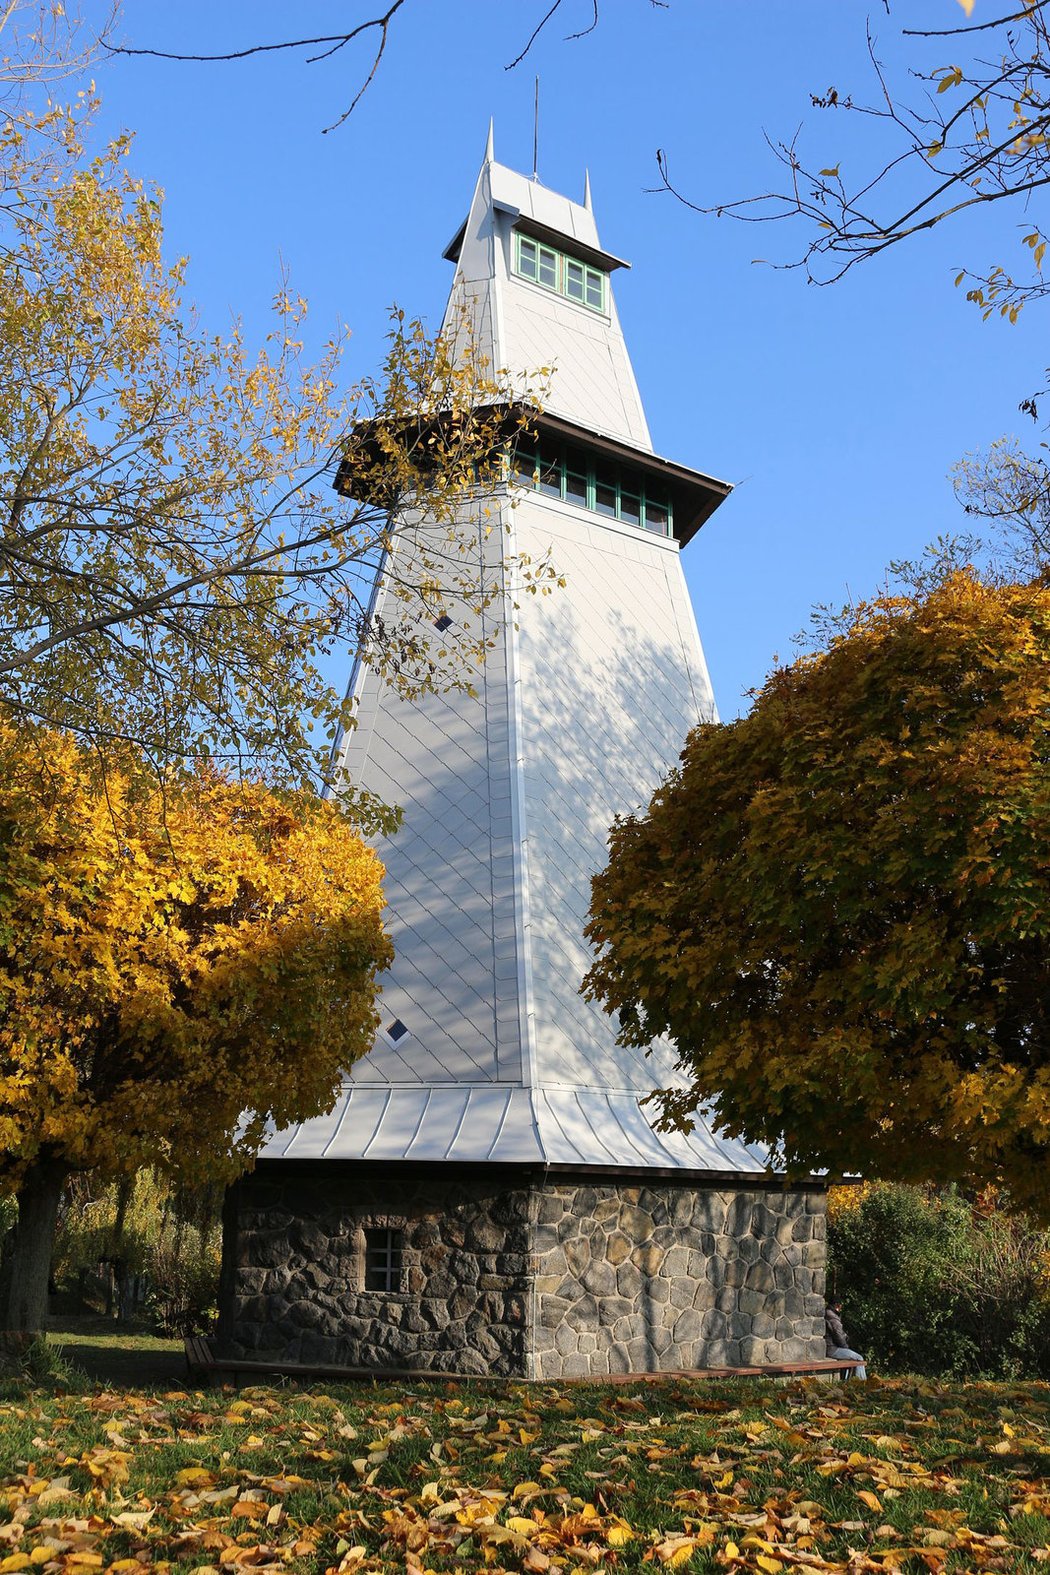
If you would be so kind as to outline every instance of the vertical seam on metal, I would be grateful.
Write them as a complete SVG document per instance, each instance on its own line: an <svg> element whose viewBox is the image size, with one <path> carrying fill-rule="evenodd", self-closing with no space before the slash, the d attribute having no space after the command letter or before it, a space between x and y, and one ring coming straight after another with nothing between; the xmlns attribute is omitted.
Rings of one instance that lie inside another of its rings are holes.
<svg viewBox="0 0 1050 1575"><path fill-rule="evenodd" d="M514 590L504 556L504 601L507 633L507 661L510 698L508 717L511 733L511 794L516 930L518 945L518 999L523 1083L532 1090L536 1084L535 1009L533 997L528 857L528 841L523 744L524 725L521 689L521 669L519 632L514 614ZM516 553L517 537L512 509L509 500L500 513L508 557ZM534 1106L533 1114L539 1148L543 1157L547 1157Z"/></svg>

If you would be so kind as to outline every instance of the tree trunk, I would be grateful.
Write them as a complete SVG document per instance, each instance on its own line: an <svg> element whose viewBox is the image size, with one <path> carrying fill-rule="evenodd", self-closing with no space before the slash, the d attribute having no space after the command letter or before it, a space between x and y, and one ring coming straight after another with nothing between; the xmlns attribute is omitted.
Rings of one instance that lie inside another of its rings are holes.
<svg viewBox="0 0 1050 1575"><path fill-rule="evenodd" d="M16 1224L5 1239L3 1258L0 1264L0 1331L38 1333L43 1329L47 1307L48 1283L57 1215L63 1187L69 1172L65 1163L39 1158L27 1170L17 1194L18 1215Z"/></svg>

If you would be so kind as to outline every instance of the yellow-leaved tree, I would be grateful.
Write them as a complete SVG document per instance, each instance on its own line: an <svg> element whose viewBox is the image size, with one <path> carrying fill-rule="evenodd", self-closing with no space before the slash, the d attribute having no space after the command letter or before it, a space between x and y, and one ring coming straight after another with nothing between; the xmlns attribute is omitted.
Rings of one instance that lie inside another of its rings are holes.
<svg viewBox="0 0 1050 1575"><path fill-rule="evenodd" d="M381 865L334 804L313 797L224 778L208 769L162 782L129 751L104 763L67 734L2 724L0 728L0 1185L16 1191L19 1213L0 1265L0 1330L39 1330L44 1312L54 1223L63 1183L76 1170L128 1175L147 1162L189 1178L230 1176L251 1159L267 1121L285 1124L330 1108L343 1071L369 1047L376 1025L376 975L392 957L382 923Z"/></svg>
<svg viewBox="0 0 1050 1575"><path fill-rule="evenodd" d="M327 657L344 674L358 657L376 666L403 692L469 685L471 668L498 635L498 618L479 615L504 597L503 581L481 573L475 537L486 524L487 497L502 480L506 440L519 422L510 385L478 357L458 323L455 346L395 313L383 375L342 389L338 337L313 360L304 350L304 302L286 285L277 291L272 332L254 352L238 328L213 336L198 328L184 299L185 263L164 260L160 197L131 171L127 138L92 156L85 151L86 113L22 109L0 127L0 698L9 716L64 728L104 752L115 741L132 739L159 769L202 757L299 786L324 780L331 734L352 721L348 698L324 676ZM453 641L433 627L447 602L465 609ZM533 590L551 579L550 565L518 563L520 583ZM370 616L370 591L382 566L387 588L382 621ZM465 494L475 514L469 542L461 527Z"/></svg>
<svg viewBox="0 0 1050 1575"><path fill-rule="evenodd" d="M643 1045L662 1033L678 1042L682 1082L656 1095L661 1126L686 1127L701 1104L729 1131L772 1146L794 1169L851 1172L889 1179L1005 1183L1016 1202L1046 1217L1050 1209L1050 582L984 584L972 571L954 570L919 594L883 597L859 608L819 651L771 674L745 718L698 728L646 814L616 824L608 868L595 879L589 935L601 950L587 982L590 994L619 1014L625 1042Z"/></svg>

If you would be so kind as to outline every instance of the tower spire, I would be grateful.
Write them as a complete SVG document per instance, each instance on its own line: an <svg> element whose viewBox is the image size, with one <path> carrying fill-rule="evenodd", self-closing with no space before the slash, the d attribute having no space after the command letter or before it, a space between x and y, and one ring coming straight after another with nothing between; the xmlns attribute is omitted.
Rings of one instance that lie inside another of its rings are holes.
<svg viewBox="0 0 1050 1575"><path fill-rule="evenodd" d="M494 161L494 118L490 117L485 153L485 162L490 163Z"/></svg>
<svg viewBox="0 0 1050 1575"><path fill-rule="evenodd" d="M533 169L532 178L534 182L538 181L538 137L539 115L539 94L540 80L538 74L535 78L534 109Z"/></svg>
<svg viewBox="0 0 1050 1575"><path fill-rule="evenodd" d="M585 182L583 206L588 212L592 212L592 199L589 169L585 169Z"/></svg>

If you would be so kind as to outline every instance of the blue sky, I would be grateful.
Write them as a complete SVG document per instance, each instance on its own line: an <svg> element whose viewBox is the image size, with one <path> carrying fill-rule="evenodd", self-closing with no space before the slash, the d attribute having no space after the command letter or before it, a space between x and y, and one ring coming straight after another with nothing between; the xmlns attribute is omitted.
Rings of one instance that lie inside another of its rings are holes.
<svg viewBox="0 0 1050 1575"><path fill-rule="evenodd" d="M803 147L817 165L840 164L845 175L876 162L869 121L809 110L809 95L832 86L866 100L872 88L863 35L869 12L882 56L902 73L914 55L898 38L902 25L950 26L963 17L956 0L918 0L866 7L849 0L670 0L604 0L598 29L573 43L564 36L590 19L591 0L567 0L520 67L505 70L548 5L525 0L406 0L375 81L346 125L325 135L368 71L367 43L314 66L285 53L223 66L119 58L98 71L105 130L135 130L135 168L164 189L168 253L190 255L189 286L203 325L219 329L235 314L260 339L282 263L309 303L319 339L341 321L352 329L348 380L377 370L391 302L438 324L452 274L440 253L465 214L492 115L498 159L531 170L534 75L540 74L540 180L579 198L588 166L602 243L634 264L616 279L617 302L658 452L737 483L736 492L683 555L722 715L736 715L777 655L786 658L813 605L869 594L891 559L918 554L926 542L965 523L946 476L960 456L1009 431L1036 440L1017 402L1042 384L1045 329L1036 307L1014 327L982 321L951 283L959 268L1016 259L1024 215L1004 207L940 230L858 269L835 288L808 288L801 274L753 264L755 256L788 261L802 244L789 225L755 227L695 216L656 186L655 148L666 148L677 184L703 202L766 190L778 173L763 136L788 136L806 119ZM119 34L128 45L204 52L332 31L369 11L368 0L287 3L126 0ZM930 65L948 64L952 46L933 45L920 57ZM101 0L84 0L88 17L102 12Z"/></svg>

